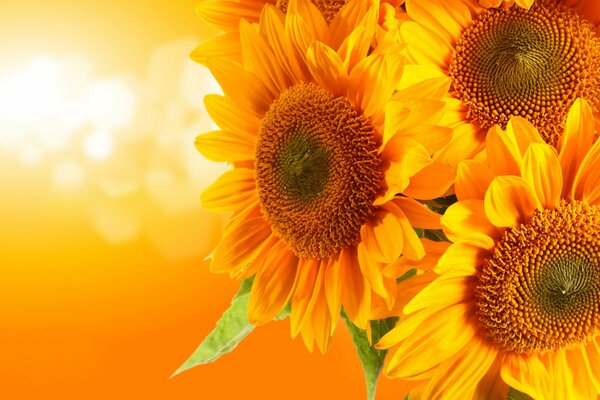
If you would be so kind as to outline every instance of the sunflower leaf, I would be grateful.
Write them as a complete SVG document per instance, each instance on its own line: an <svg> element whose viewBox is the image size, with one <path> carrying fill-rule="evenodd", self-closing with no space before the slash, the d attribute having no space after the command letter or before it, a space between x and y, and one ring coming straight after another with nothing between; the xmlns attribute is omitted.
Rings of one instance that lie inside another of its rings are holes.
<svg viewBox="0 0 600 400"><path fill-rule="evenodd" d="M513 388L510 388L507 396L507 400L530 400L529 396L525 394L520 392Z"/></svg>
<svg viewBox="0 0 600 400"><path fill-rule="evenodd" d="M387 350L377 350L371 343L366 332L353 324L343 311L342 316L345 320L352 337L353 342L357 350L358 355L361 362L365 377L367 396L367 400L374 400L379 376L384 363L385 357ZM390 318L383 320L371 321L372 343L375 343L395 326L396 318Z"/></svg>
<svg viewBox="0 0 600 400"><path fill-rule="evenodd" d="M184 371L196 366L213 362L222 356L230 352L247 336L251 333L254 327L248 320L248 305L253 278L242 281L239 289L231 301L231 305L223 314L217 323L215 328L211 331L188 359L174 372L172 376L177 375ZM289 307L287 305L275 319L285 319L289 314Z"/></svg>

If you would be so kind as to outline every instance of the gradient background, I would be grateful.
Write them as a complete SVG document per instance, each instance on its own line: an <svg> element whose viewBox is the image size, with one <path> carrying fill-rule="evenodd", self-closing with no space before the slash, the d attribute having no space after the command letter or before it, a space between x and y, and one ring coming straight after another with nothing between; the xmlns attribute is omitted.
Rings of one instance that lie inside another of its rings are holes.
<svg viewBox="0 0 600 400"><path fill-rule="evenodd" d="M194 135L213 128L201 105L203 94L220 91L203 67L193 64L186 56L201 39L215 34L194 15L195 0L163 1L0 0L0 253L0 399L165 399L202 398L231 399L241 397L261 399L365 399L362 371L345 327L341 324L328 354L310 354L299 340L290 339L288 321L272 323L253 332L232 354L169 379L170 374L191 354L222 313L239 285L226 276L209 274L204 259L218 239L225 216L211 215L199 209L199 192L228 167L203 160L193 147ZM382 379L378 398L404 398L403 385Z"/></svg>

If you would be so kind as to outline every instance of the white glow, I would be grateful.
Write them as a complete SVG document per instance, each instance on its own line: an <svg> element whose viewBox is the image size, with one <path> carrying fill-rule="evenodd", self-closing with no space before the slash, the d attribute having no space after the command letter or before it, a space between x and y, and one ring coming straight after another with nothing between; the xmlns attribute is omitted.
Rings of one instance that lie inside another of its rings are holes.
<svg viewBox="0 0 600 400"><path fill-rule="evenodd" d="M40 119L48 116L55 112L60 94L60 87L61 73L59 65L54 59L47 57L41 57L36 59L24 70L6 78L0 84L0 119L21 123Z"/></svg>
<svg viewBox="0 0 600 400"><path fill-rule="evenodd" d="M31 146L25 146L19 153L19 158L23 164L29 167L36 167L41 163L42 157L40 150L38 148Z"/></svg>
<svg viewBox="0 0 600 400"><path fill-rule="evenodd" d="M105 129L117 129L125 127L132 121L136 106L136 98L134 92L122 80L116 79L107 80L95 82L90 85L85 104L87 112L92 123L96 126Z"/></svg>
<svg viewBox="0 0 600 400"><path fill-rule="evenodd" d="M90 158L96 160L105 160L113 153L114 149L114 140L112 136L106 132L98 131L91 134L86 138L84 142L84 146L85 154Z"/></svg>
<svg viewBox="0 0 600 400"><path fill-rule="evenodd" d="M57 187L66 189L71 188L75 188L81 186L84 180L84 171L82 167L79 163L72 161L63 161L55 167L53 175L53 182Z"/></svg>

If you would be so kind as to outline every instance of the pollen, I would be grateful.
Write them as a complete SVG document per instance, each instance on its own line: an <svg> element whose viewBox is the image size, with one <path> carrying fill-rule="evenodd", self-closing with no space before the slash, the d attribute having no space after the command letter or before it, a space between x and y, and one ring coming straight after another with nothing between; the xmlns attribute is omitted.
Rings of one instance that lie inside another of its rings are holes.
<svg viewBox="0 0 600 400"><path fill-rule="evenodd" d="M506 350L530 354L543 354L550 351L589 342L600 334L600 207L577 201L568 202L564 200L556 208L537 211L529 222L507 231L496 247L493 256L481 267L475 292L478 316L489 337Z"/></svg>
<svg viewBox="0 0 600 400"><path fill-rule="evenodd" d="M316 85L309 83L302 83L288 89L273 103L262 121L256 148L256 159L255 164L257 188L262 212L272 229L299 257L321 259L328 257L341 249L358 243L361 225L375 214L374 199L384 186L377 141L371 124L368 119L357 113L346 97L335 97Z"/></svg>
<svg viewBox="0 0 600 400"><path fill-rule="evenodd" d="M344 5L346 4L347 0L311 0L311 3L314 4L321 13L325 19L327 23L330 23L335 17ZM288 4L289 0L278 0L277 4L280 9L283 13L287 13Z"/></svg>
<svg viewBox="0 0 600 400"><path fill-rule="evenodd" d="M462 34L455 46L449 68L453 93L467 108L466 119L486 129L495 125L505 127L511 116L522 116L535 125L547 143L556 145L564 128L567 112L577 97L588 99L596 112L600 109L600 40L593 25L581 17L573 10L553 1L536 1L529 11L517 6L488 9L478 16Z"/></svg>

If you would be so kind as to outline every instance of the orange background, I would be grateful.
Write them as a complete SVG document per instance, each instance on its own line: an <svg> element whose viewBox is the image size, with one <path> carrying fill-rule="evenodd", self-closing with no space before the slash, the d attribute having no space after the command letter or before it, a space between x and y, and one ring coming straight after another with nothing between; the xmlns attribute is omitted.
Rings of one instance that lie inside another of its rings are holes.
<svg viewBox="0 0 600 400"><path fill-rule="evenodd" d="M138 111L133 119L110 134L115 143L105 154L84 153L88 127L77 128L59 150L37 150L45 140L51 143L60 132L44 131L49 126L42 118L11 145L0 143L0 382L1 399L173 399L186 398L327 399L365 399L362 371L344 325L339 326L328 354L310 354L299 339L290 339L288 321L272 323L255 331L231 354L210 365L200 366L169 380L170 374L190 355L217 320L239 285L226 276L209 274L204 258L218 239L223 217L206 214L197 206L170 207L170 201L197 204L198 193L217 173L197 155L191 155L186 168L177 163L181 150L164 145L174 133L155 116L160 112ZM154 93L170 93L170 72L149 73L153 60L171 57L155 49L186 37L196 42L213 33L193 15L194 0L166 1L40 1L0 2L0 53L3 59L0 74L6 80L37 56L62 58L83 57L93 67L92 78L98 80L119 76L126 82L145 82L145 86L162 87ZM401 384L382 379L378 398L404 398ZM198 93L197 114L182 116L194 132L210 129L201 115L201 97ZM150 133L142 138L123 140L149 122L160 127L143 128ZM0 138L18 134L0 122ZM136 89L137 105L147 100L146 89ZM174 102L157 100L162 110ZM177 55L186 63L188 48ZM32 90L32 102L44 94ZM59 172L67 159L66 175ZM199 76L206 72L196 66ZM150 169L158 174L144 174Z"/></svg>

